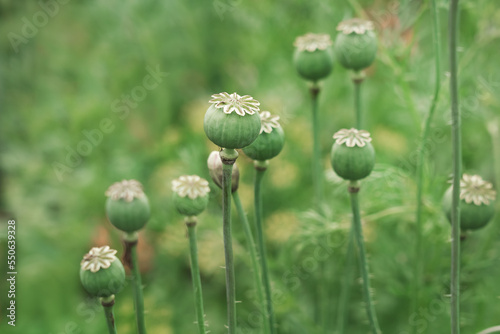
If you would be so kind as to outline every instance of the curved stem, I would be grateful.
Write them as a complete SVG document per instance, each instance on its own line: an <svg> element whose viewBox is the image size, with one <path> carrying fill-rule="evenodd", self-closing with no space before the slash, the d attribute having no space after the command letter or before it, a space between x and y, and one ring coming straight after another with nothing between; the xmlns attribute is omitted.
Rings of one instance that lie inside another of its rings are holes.
<svg viewBox="0 0 500 334"><path fill-rule="evenodd" d="M268 320L269 319L269 315L267 311L263 285L262 279L259 266L259 262L257 253L257 249L247 217L245 213L237 190L232 194L233 198L233 201L235 204L245 235L247 243L248 250L250 254L252 269L253 271L255 284L260 305L262 314L265 319L263 329L264 327L264 333L269 334L270 332L270 328Z"/></svg>
<svg viewBox="0 0 500 334"><path fill-rule="evenodd" d="M275 333L274 322L274 315L272 301L270 282L268 273L268 269L266 255L266 250L264 242L264 236L262 222L262 204L261 189L262 179L267 168L260 166L256 166L256 171L254 195L255 217L256 222L257 238L261 263L262 277L265 290L267 311L269 315L269 325L271 329L271 333Z"/></svg>
<svg viewBox="0 0 500 334"><path fill-rule="evenodd" d="M459 316L460 314L460 284L459 280L460 276L460 216L459 201L462 157L461 146L461 122L458 97L457 42L458 8L458 4L459 0L451 0L450 4L449 19L449 46L450 68L450 92L451 104L452 126L453 154L453 181L452 204L451 221L452 219L452 229L451 242L452 242L451 257L451 334L460 334Z"/></svg>
<svg viewBox="0 0 500 334"><path fill-rule="evenodd" d="M350 294L352 285L354 270L354 253L355 249L354 240L354 227L352 224L349 233L349 238L348 245L345 262L345 266L342 284L342 287L339 300L339 307L337 317L337 321L338 325L337 328L338 334L343 334L347 315L347 306L350 299Z"/></svg>
<svg viewBox="0 0 500 334"><path fill-rule="evenodd" d="M144 316L144 302L143 298L141 276L138 262L137 249L138 235L135 231L134 233L125 234L125 253L126 261L130 260L129 266L131 270L133 287L134 300L134 304L136 313L136 317L138 332L140 334L146 334L146 330Z"/></svg>
<svg viewBox="0 0 500 334"><path fill-rule="evenodd" d="M109 296L111 297L105 298L101 298L101 303L104 309L105 316L109 334L115 334L117 333L115 323L113 311L113 306L115 302L114 295Z"/></svg>
<svg viewBox="0 0 500 334"><path fill-rule="evenodd" d="M348 188L350 195L353 216L354 236L359 251L360 267L363 282L363 289L366 307L366 310L370 324L371 329L373 334L379 334L381 333L371 297L371 293L370 282L368 272L368 266L366 258L360 214L359 206L358 193L360 188L358 182L354 181L351 181Z"/></svg>
<svg viewBox="0 0 500 334"><path fill-rule="evenodd" d="M228 331L229 334L236 334L236 311L235 288L235 280L233 254L231 224L231 191L232 171L233 165L238 155L236 151L231 149L223 149L220 153L221 159L223 163L223 176L222 181L223 199L222 203L223 213L223 233L225 256L226 295L227 303Z"/></svg>
<svg viewBox="0 0 500 334"><path fill-rule="evenodd" d="M320 90L319 86L315 82L310 89L311 98L312 102L312 126L313 148L312 168L313 178L313 183L315 198L315 204L316 208L320 208L323 198L323 183L321 157L321 150L319 140L319 129L318 106L318 97Z"/></svg>
<svg viewBox="0 0 500 334"><path fill-rule="evenodd" d="M198 259L197 241L196 234L196 226L197 222L196 217L188 217L186 222L188 233L190 248L190 252L191 272L194 295L195 295L195 304L197 320L198 329L200 334L205 334L206 332L205 328L203 298L202 289Z"/></svg>
<svg viewBox="0 0 500 334"><path fill-rule="evenodd" d="M495 326L490 328L489 328L482 331L477 334L488 334L493 333L500 332L500 326Z"/></svg>
<svg viewBox="0 0 500 334"><path fill-rule="evenodd" d="M417 312L420 298L419 293L419 287L422 280L423 263L422 260L422 236L423 232L422 213L423 181L424 177L423 173L424 167L424 162L427 152L426 147L429 133L439 96L441 85L441 62L440 49L441 41L439 29L440 25L437 5L435 0L430 0L432 9L433 25L433 35L435 62L435 87L433 96L428 113L425 120L418 152L416 175L417 180L416 217L416 239L415 262L415 269L413 287L413 303L412 314ZM418 326L414 326L412 331L416 332Z"/></svg>

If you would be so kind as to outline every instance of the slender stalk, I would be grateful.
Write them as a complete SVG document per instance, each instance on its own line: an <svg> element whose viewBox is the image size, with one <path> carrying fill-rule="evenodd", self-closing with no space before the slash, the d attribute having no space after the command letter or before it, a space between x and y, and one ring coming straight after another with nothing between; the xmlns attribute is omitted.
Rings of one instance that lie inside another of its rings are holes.
<svg viewBox="0 0 500 334"><path fill-rule="evenodd" d="M115 302L114 295L110 295L112 296L105 298L101 298L101 303L104 309L105 316L109 333L110 334L115 334L117 333L115 323L113 311L113 306Z"/></svg>
<svg viewBox="0 0 500 334"><path fill-rule="evenodd" d="M233 254L231 224L231 191L232 171L233 165L237 158L238 154L234 149L223 149L220 153L221 159L223 163L223 176L222 181L223 199L222 203L223 213L223 233L225 256L226 295L227 303L228 331L229 334L236 334L236 318L235 280Z"/></svg>
<svg viewBox="0 0 500 334"><path fill-rule="evenodd" d="M320 90L320 88L317 83L313 83L310 89L311 98L312 102L312 126L313 148L312 168L313 178L313 185L315 197L315 203L317 208L320 208L321 204L323 200L323 182L321 158L321 150L319 140L319 127L318 104L318 97Z"/></svg>
<svg viewBox="0 0 500 334"><path fill-rule="evenodd" d="M500 117L492 117L492 121L488 123L488 129L490 133L491 137L492 147L493 162L495 174L495 182L497 185L500 184Z"/></svg>
<svg viewBox="0 0 500 334"><path fill-rule="evenodd" d="M422 236L423 232L422 213L422 202L424 177L423 173L424 169L424 161L427 153L426 146L430 129L438 100L441 86L441 60L440 51L441 39L439 29L440 25L437 5L435 0L430 0L433 20L433 36L435 67L435 84L433 96L428 113L425 120L418 152L416 175L417 180L416 217L416 239L415 262L415 269L413 287L413 303L412 314L416 313L418 309L420 297L420 293L419 288L422 281L423 264L422 257ZM417 330L417 326L413 326L414 334Z"/></svg>
<svg viewBox="0 0 500 334"><path fill-rule="evenodd" d="M197 221L196 217L186 217L186 224L188 232L189 241L190 247L190 252L191 272L194 295L195 295L195 304L197 320L198 329L200 334L205 334L206 332L205 328L203 298L202 289L198 259L197 241L196 234L196 227Z"/></svg>
<svg viewBox="0 0 500 334"><path fill-rule="evenodd" d="M355 89L355 95L356 115L357 124L356 128L358 129L362 129L362 122L361 105L360 90L361 82L356 82L354 83Z"/></svg>
<svg viewBox="0 0 500 334"><path fill-rule="evenodd" d="M355 226L351 225L349 236L348 246L346 256L344 273L342 283L342 288L340 293L338 313L337 316L337 334L343 334L344 332L345 324L347 316L347 306L350 299L350 295L352 284L354 272L354 253L355 249L354 238L354 227Z"/></svg>
<svg viewBox="0 0 500 334"><path fill-rule="evenodd" d="M361 130L363 126L363 122L361 102L361 85L364 80L364 73L362 72L354 72L352 78L352 80L354 84L354 101L356 120L356 129Z"/></svg>
<svg viewBox="0 0 500 334"><path fill-rule="evenodd" d="M256 162L255 166L256 172L254 194L255 215L257 235L257 242L259 249L261 264L262 278L265 290L267 311L269 315L269 325L271 329L271 333L275 334L274 319L274 315L271 292L270 282L267 263L262 221L262 202L261 191L262 179L267 168L264 162Z"/></svg>
<svg viewBox="0 0 500 334"><path fill-rule="evenodd" d="M146 330L144 316L144 302L143 298L141 276L139 268L137 252L137 248L138 236L137 232L126 234L124 239L125 247L125 256L124 254L125 261L131 270L132 276L133 289L134 299L134 304L136 313L136 317L138 332L140 334L146 334Z"/></svg>
<svg viewBox="0 0 500 334"><path fill-rule="evenodd" d="M365 299L366 309L370 324L371 330L373 334L379 334L381 333L372 300L369 276L368 271L368 266L366 258L366 254L363 237L359 205L358 193L360 189L358 182L354 181L351 181L348 188L350 195L353 216L354 236L359 252L360 266L363 283L363 290Z"/></svg>
<svg viewBox="0 0 500 334"><path fill-rule="evenodd" d="M265 321L263 326L265 334L269 334L271 330L269 322L269 313L268 315L266 304L262 279L260 271L258 255L257 254L257 249L249 223L237 191L232 194L233 198L233 202L234 202L246 237L248 250L250 254L251 263L254 276L254 279L258 297L260 306L261 306L261 311Z"/></svg>
<svg viewBox="0 0 500 334"><path fill-rule="evenodd" d="M460 328L459 320L460 312L460 246L460 216L459 201L462 157L461 146L461 122L458 97L457 42L458 8L459 0L451 0L450 4L449 19L449 37L450 89L452 124L453 156L453 181L452 204L451 221L452 219L452 229L451 242L452 242L451 257L451 334L460 334Z"/></svg>
<svg viewBox="0 0 500 334"><path fill-rule="evenodd" d="M346 254L344 276L339 302L339 310L337 315L338 333L341 334L344 332L344 326L346 318L347 305L349 300L354 271L354 250L355 252L354 237L355 233L354 229L354 225L351 225L349 236L348 246ZM361 94L361 85L364 80L364 72L353 72L352 79L354 86L354 101L356 121L356 129L362 129L363 124L362 119Z"/></svg>

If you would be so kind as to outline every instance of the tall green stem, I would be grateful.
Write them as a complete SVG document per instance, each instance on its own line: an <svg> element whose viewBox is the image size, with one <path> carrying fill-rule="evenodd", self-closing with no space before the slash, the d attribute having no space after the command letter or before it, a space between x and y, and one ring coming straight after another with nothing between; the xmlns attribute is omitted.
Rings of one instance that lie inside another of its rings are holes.
<svg viewBox="0 0 500 334"><path fill-rule="evenodd" d="M459 107L457 57L457 37L458 15L458 6L459 0L451 0L450 4L449 19L449 41L450 75L450 92L451 104L452 126L453 154L453 181L452 204L451 221L452 219L452 229L451 242L452 242L451 257L451 334L460 334L459 316L460 316L460 226L460 216L459 201L462 157L461 146L461 120Z"/></svg>
<svg viewBox="0 0 500 334"><path fill-rule="evenodd" d="M413 301L412 314L416 313L418 309L420 297L419 292L419 288L422 281L423 264L422 257L422 233L423 235L422 210L423 184L424 177L423 173L424 169L424 161L427 153L426 146L433 118L439 97L441 85L441 65L440 47L441 43L439 18L436 0L430 0L433 20L433 36L435 67L435 84L433 97L430 106L429 111L426 117L422 133L421 141L418 150L418 154L416 170L417 185L416 212L416 239L415 262L415 269L413 287ZM413 332L416 333L418 326L413 326Z"/></svg>
<svg viewBox="0 0 500 334"><path fill-rule="evenodd" d="M190 252L191 272L194 295L195 295L195 304L197 320L198 329L200 334L205 334L206 332L205 328L203 298L202 289L198 259L197 241L196 234L196 227L197 221L196 217L186 217L186 224L188 232L189 241L190 247Z"/></svg>
<svg viewBox="0 0 500 334"><path fill-rule="evenodd" d="M134 299L134 304L136 313L136 317L138 332L140 334L146 334L146 330L144 316L144 304L142 288L141 276L139 268L137 252L137 248L138 236L137 231L133 233L127 233L125 236L125 254L126 262L130 262L128 264L131 270L132 276L133 289Z"/></svg>
<svg viewBox="0 0 500 334"><path fill-rule="evenodd" d="M223 233L225 256L226 295L227 303L228 331L229 334L236 334L236 310L235 287L235 280L233 254L231 224L231 191L232 171L233 165L237 158L238 154L234 149L223 149L220 153L221 159L223 163L223 170L222 187L223 199L222 203L223 213Z"/></svg>
<svg viewBox="0 0 500 334"><path fill-rule="evenodd" d="M347 309L347 305L349 298L352 285L352 277L354 273L354 266L355 236L354 225L352 225L351 228L347 252L346 257L346 275L345 288L346 290L344 294L345 301L344 308ZM363 115L361 103L361 85L364 80L364 72L355 72L353 77L354 89L355 94L354 95L355 99L354 102L356 114L356 128L360 131L363 127Z"/></svg>
<svg viewBox="0 0 500 334"><path fill-rule="evenodd" d="M115 323L113 311L113 306L115 302L114 295L110 295L112 296L105 298L101 298L101 303L104 309L105 316L109 333L110 334L115 334L117 333Z"/></svg>
<svg viewBox="0 0 500 334"><path fill-rule="evenodd" d="M347 305L349 300L354 271L354 253L355 249L354 238L355 233L353 224L351 226L349 234L348 246L346 254L344 275L342 283L342 288L339 300L339 310L337 315L338 333L340 334L344 333L345 323L347 312ZM362 119L361 94L361 85L364 79L364 74L360 72L354 72L352 78L354 86L354 101L356 121L356 129L362 129L363 124Z"/></svg>
<svg viewBox="0 0 500 334"><path fill-rule="evenodd" d="M346 252L345 265L344 273L342 283L342 288L340 293L338 313L337 316L337 330L338 334L344 334L345 323L347 315L347 306L350 299L350 294L352 285L354 270L354 253L355 249L354 238L354 227L352 224L349 233L348 247Z"/></svg>
<svg viewBox="0 0 500 334"><path fill-rule="evenodd" d="M361 105L361 85L364 79L363 74L364 73L354 73L353 77L354 89L354 102L356 118L356 129L361 130L363 126L362 108Z"/></svg>
<svg viewBox="0 0 500 334"><path fill-rule="evenodd" d="M274 315L271 292L270 281L268 273L268 269L266 255L266 250L264 241L264 237L262 221L262 202L261 191L262 179L267 168L263 162L257 162L255 167L256 171L254 194L255 215L257 235L257 241L259 249L261 264L262 278L265 290L267 311L269 315L269 325L271 329L271 333L275 333L274 320Z"/></svg>
<svg viewBox="0 0 500 334"><path fill-rule="evenodd" d="M317 83L314 83L310 89L311 98L312 102L312 126L313 148L312 168L313 178L313 185L315 197L315 206L319 208L323 200L323 182L321 158L321 150L319 140L319 127L318 104L318 97L320 90L320 88Z"/></svg>
<svg viewBox="0 0 500 334"><path fill-rule="evenodd" d="M366 253L364 244L362 228L360 214L358 194L360 189L357 181L351 181L348 188L350 195L353 218L354 234L359 253L360 265L363 283L363 289L367 313L369 320L371 329L373 334L379 334L381 333L372 300L369 276L368 271L368 266L366 258Z"/></svg>
<svg viewBox="0 0 500 334"><path fill-rule="evenodd" d="M262 279L260 271L259 262L257 254L257 249L249 223L237 191L232 194L233 198L233 202L234 202L246 237L248 250L250 254L251 263L254 276L254 279L258 297L260 306L261 306L261 311L265 321L263 326L264 330L264 333L269 334L271 329L268 321L269 317L267 310L264 292Z"/></svg>

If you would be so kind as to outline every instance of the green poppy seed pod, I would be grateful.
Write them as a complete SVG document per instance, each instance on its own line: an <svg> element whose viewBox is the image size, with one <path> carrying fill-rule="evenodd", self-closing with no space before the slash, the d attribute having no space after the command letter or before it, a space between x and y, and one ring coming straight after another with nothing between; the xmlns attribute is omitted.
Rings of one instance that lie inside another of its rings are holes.
<svg viewBox="0 0 500 334"><path fill-rule="evenodd" d="M256 139L260 132L261 124L259 114L259 102L248 95L241 96L236 93L230 94L223 92L223 93L212 95L212 99L209 101L212 105L208 109L205 115L204 122L204 129L207 136L212 142L222 148L235 149L240 149L250 144Z"/></svg>
<svg viewBox="0 0 500 334"><path fill-rule="evenodd" d="M370 66L373 62L375 60L377 48L377 38L374 32L373 22L355 18L341 22L337 28L338 34L335 41L335 51L336 59L340 62L343 67L356 71L362 70Z"/></svg>
<svg viewBox="0 0 500 334"><path fill-rule="evenodd" d="M129 233L137 231L144 227L150 216L150 208L148 200L142 189L142 185L137 180L123 180L123 181L115 183L106 190L106 196L108 196L106 203L106 212L109 221L118 229Z"/></svg>
<svg viewBox="0 0 500 334"><path fill-rule="evenodd" d="M174 204L179 213L186 216L196 216L205 210L208 204L209 196L208 194L210 189L206 180L196 175L184 175L175 180L172 181L172 189L174 192L173 198Z"/></svg>
<svg viewBox="0 0 500 334"><path fill-rule="evenodd" d="M207 160L207 164L210 176L214 182L218 187L222 189L223 164L218 151L212 151L209 156ZM231 184L233 193L238 190L239 182L239 169L236 162L234 162L232 170L232 180Z"/></svg>
<svg viewBox="0 0 500 334"><path fill-rule="evenodd" d="M471 230L476 230L484 227L493 218L495 211L494 204L496 197L496 193L491 183L484 180L479 175L473 175L463 174L460 184L460 227L462 231ZM443 210L448 220L451 222L452 200L452 186L445 193L443 200Z"/></svg>
<svg viewBox="0 0 500 334"><path fill-rule="evenodd" d="M272 116L270 112L264 111L260 113L261 119L261 133L253 143L243 149L244 153L253 160L262 161L268 160L273 158L279 154L283 148L284 144L284 132L279 122L279 116Z"/></svg>
<svg viewBox="0 0 500 334"><path fill-rule="evenodd" d="M333 137L336 140L331 151L331 163L333 168L337 175L346 180L354 181L362 179L368 176L371 172L375 164L375 152L371 142L370 134L367 131L350 128L352 129L343 129L337 132Z"/></svg>
<svg viewBox="0 0 500 334"><path fill-rule="evenodd" d="M83 286L88 293L95 297L109 297L121 291L125 283L125 271L123 265L115 255L117 251L112 249L108 246L102 247L94 247L84 256L81 262L80 275L80 279Z"/></svg>
<svg viewBox="0 0 500 334"><path fill-rule="evenodd" d="M297 37L294 43L296 49L294 55L294 62L296 69L300 76L307 80L315 82L326 77L331 73L333 66L333 57L331 48L332 42L328 34L317 34L309 33L305 35Z"/></svg>

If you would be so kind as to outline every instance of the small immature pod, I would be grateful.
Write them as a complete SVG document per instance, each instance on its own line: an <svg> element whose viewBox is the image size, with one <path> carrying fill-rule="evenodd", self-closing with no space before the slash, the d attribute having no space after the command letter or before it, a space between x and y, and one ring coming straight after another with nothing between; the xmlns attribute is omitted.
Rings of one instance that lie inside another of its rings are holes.
<svg viewBox="0 0 500 334"><path fill-rule="evenodd" d="M479 175L473 175L463 174L460 184L460 227L462 231L479 229L487 225L494 215L495 211L494 205L496 197L496 193L491 183L484 180ZM443 200L443 210L447 218L451 223L452 197L452 186L445 193Z"/></svg>
<svg viewBox="0 0 500 334"><path fill-rule="evenodd" d="M315 82L328 76L333 68L333 58L331 48L332 42L328 34L319 34L309 33L305 35L297 37L294 43L296 49L294 55L294 63L298 73L305 79Z"/></svg>
<svg viewBox="0 0 500 334"><path fill-rule="evenodd" d="M80 277L82 285L89 294L95 297L109 297L121 291L125 283L125 271L123 265L115 255L117 251L112 249L108 246L102 247L94 247L84 256L81 262Z"/></svg>
<svg viewBox="0 0 500 334"><path fill-rule="evenodd" d="M375 58L377 49L377 39L374 30L373 22L355 18L350 20L342 21L337 27L337 31L339 31L335 41L335 51L336 59L340 62L343 67L356 71L362 70L370 66L373 62Z"/></svg>
<svg viewBox="0 0 500 334"><path fill-rule="evenodd" d="M362 179L368 176L372 171L375 164L375 152L371 142L370 133L364 130L359 130L353 128L349 129L343 129L334 134L333 138L336 140L331 151L331 163L333 168L337 175L346 180L354 181Z"/></svg>
<svg viewBox="0 0 500 334"><path fill-rule="evenodd" d="M279 122L279 116L274 116L268 111L264 111L260 113L261 119L261 127L260 134L254 142L247 147L243 148L243 152L249 157L254 160L261 161L272 159L280 153L284 145L284 132Z"/></svg>
<svg viewBox="0 0 500 334"><path fill-rule="evenodd" d="M256 139L259 134L261 126L259 114L259 102L248 95L241 96L236 93L230 94L223 92L223 93L212 95L212 99L209 101L212 105L208 109L205 115L204 122L204 129L207 136L213 143L223 148L234 149L240 149L250 144Z"/></svg>
<svg viewBox="0 0 500 334"><path fill-rule="evenodd" d="M150 217L150 208L148 200L143 191L141 183L135 180L125 180L115 183L109 187L105 194L108 198L106 204L106 211L108 219L116 228L125 232L130 233L137 231L144 227Z"/></svg>
<svg viewBox="0 0 500 334"><path fill-rule="evenodd" d="M205 210L208 204L210 189L208 185L208 181L196 175L184 175L172 181L172 189L174 192L173 198L174 204L180 214L187 216L196 216Z"/></svg>

